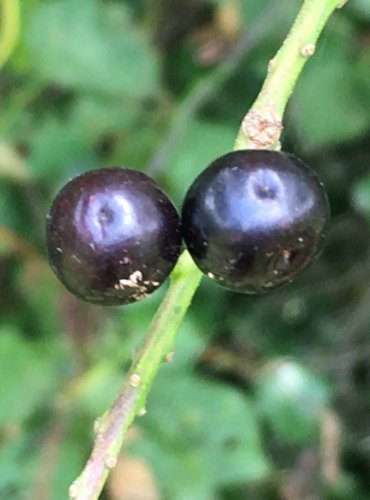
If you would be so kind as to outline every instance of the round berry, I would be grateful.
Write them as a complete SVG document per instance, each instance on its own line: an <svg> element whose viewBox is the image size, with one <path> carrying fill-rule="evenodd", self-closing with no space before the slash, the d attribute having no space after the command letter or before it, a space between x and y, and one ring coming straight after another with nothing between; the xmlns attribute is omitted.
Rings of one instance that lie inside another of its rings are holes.
<svg viewBox="0 0 370 500"><path fill-rule="evenodd" d="M227 288L244 293L263 293L288 282L311 262L320 249L329 215L329 209L326 193L316 174L298 159L286 153L263 150L243 150L229 153L217 159L199 175L188 191L183 205L182 216L183 235L189 251L199 268L212 279Z"/></svg>
<svg viewBox="0 0 370 500"><path fill-rule="evenodd" d="M57 195L48 214L46 227L47 247L51 267L68 290L83 300L102 305L113 305L126 304L142 299L159 287L172 270L178 258L181 245L181 235L179 217L173 205L153 180L143 173L131 169L112 167L87 172L69 181Z"/></svg>

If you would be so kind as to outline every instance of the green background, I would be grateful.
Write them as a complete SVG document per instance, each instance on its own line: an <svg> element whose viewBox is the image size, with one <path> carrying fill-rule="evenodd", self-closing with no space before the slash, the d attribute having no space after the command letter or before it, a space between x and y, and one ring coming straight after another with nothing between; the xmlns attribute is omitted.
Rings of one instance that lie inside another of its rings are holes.
<svg viewBox="0 0 370 500"><path fill-rule="evenodd" d="M110 165L126 165L152 174L178 207L194 177L214 158L231 150L240 123L262 84L268 63L286 34L302 2L257 0L21 0L21 33L15 50L0 75L0 499L14 499L65 500L69 484L80 472L93 441L93 421L111 402L167 286L143 302L123 308L102 308L78 302L61 287L46 264L43 221L54 194L70 177L89 169ZM146 415L137 421L102 498L112 500L232 500L365 499L370 497L370 0L351 0L344 9L335 12L299 81L286 112L282 146L316 169L326 186L331 204L332 222L322 255L291 285L263 297L236 295L204 279L177 338L174 362L161 368L149 398Z"/></svg>

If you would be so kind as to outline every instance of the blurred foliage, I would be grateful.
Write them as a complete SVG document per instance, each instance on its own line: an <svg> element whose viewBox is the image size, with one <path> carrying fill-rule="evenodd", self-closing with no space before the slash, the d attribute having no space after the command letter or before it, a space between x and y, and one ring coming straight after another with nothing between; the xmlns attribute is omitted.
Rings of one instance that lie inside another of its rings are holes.
<svg viewBox="0 0 370 500"><path fill-rule="evenodd" d="M0 74L0 282L1 304L0 335L0 498L15 500L30 498L64 500L67 488L85 462L93 437L93 421L112 401L148 324L162 298L163 290L141 303L124 308L100 308L78 302L59 285L46 264L44 244L44 220L49 205L58 188L72 175L104 165L125 165L153 173L178 205L191 181L212 159L231 149L241 119L261 86L268 61L281 43L301 2L290 0L21 0L21 32L16 49ZM137 476L135 498L144 500L144 486L152 488L149 497L175 500L360 499L370 498L370 112L370 0L351 0L345 8L335 13L298 84L287 111L283 146L317 169L327 187L334 217L322 255L295 283L264 297L241 296L223 290L205 279L177 339L175 362L162 367L149 398L146 416L138 420L123 454L119 478L116 472L102 497L111 500L134 498L125 493L129 479ZM235 66L229 66L234 47L247 33L249 42L241 46L244 55ZM208 89L199 100L199 84ZM128 467L127 456L139 459Z"/></svg>

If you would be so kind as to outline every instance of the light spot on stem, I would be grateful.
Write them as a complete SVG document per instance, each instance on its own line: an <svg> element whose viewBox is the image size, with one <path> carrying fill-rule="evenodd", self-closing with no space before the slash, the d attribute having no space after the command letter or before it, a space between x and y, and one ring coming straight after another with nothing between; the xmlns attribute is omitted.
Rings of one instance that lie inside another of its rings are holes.
<svg viewBox="0 0 370 500"><path fill-rule="evenodd" d="M276 66L276 61L274 58L269 61L267 69L268 73L270 73Z"/></svg>
<svg viewBox="0 0 370 500"><path fill-rule="evenodd" d="M137 374L132 374L129 378L129 385L134 388L138 387L140 385L141 379L139 375Z"/></svg>
<svg viewBox="0 0 370 500"><path fill-rule="evenodd" d="M306 58L311 57L315 52L316 47L315 44L310 43L305 45L301 48L301 55Z"/></svg>
<svg viewBox="0 0 370 500"><path fill-rule="evenodd" d="M117 464L117 458L115 456L111 456L107 458L105 464L108 469L113 469Z"/></svg>
<svg viewBox="0 0 370 500"><path fill-rule="evenodd" d="M173 351L168 352L165 356L165 362L169 363L173 361L175 354L175 352Z"/></svg>
<svg viewBox="0 0 370 500"><path fill-rule="evenodd" d="M78 484L77 482L73 482L70 487L69 490L69 495L70 499L74 499L78 497L80 489Z"/></svg>

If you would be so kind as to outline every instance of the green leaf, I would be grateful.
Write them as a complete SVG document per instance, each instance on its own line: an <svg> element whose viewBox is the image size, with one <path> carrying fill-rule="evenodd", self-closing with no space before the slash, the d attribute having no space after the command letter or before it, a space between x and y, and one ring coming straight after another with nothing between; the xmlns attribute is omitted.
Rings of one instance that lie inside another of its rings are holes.
<svg viewBox="0 0 370 500"><path fill-rule="evenodd" d="M20 432L0 445L0 498L11 498L17 499L22 497L10 497L9 492L20 491L25 491L29 485L32 476L34 456L29 453L30 448L32 445L32 432Z"/></svg>
<svg viewBox="0 0 370 500"><path fill-rule="evenodd" d="M93 431L90 421L84 420L80 415L80 419L72 418L66 419L61 438L54 458L55 462L50 472L49 480L50 484L50 497L54 500L65 500L68 495L68 489L78 473L83 467L90 450L91 442Z"/></svg>
<svg viewBox="0 0 370 500"><path fill-rule="evenodd" d="M223 486L236 483L240 484L263 479L269 472L268 462L261 448L259 432L252 404L239 392L223 385L198 378L186 372L176 373L168 367L163 368L150 393L148 404L148 414L142 419L145 435L133 444L134 450L150 463L167 498L189 500L214 498L217 490Z"/></svg>
<svg viewBox="0 0 370 500"><path fill-rule="evenodd" d="M61 285L52 272L42 265L38 266L33 262L28 269L32 270L24 273L19 273L15 286L22 291L22 294L26 302L33 312L35 318L37 318L37 332L40 338L43 338L44 342L48 342L48 346L57 341L59 335L65 328L65 324L62 322L59 311L60 305L60 293Z"/></svg>
<svg viewBox="0 0 370 500"><path fill-rule="evenodd" d="M144 96L156 92L158 83L158 61L156 55L133 24L124 5L108 5L96 0L63 0L41 5L34 13L29 26L26 26L26 37L31 49L31 54L34 64L33 70L47 82L53 82L80 90L96 91L117 94L127 93L133 96Z"/></svg>
<svg viewBox="0 0 370 500"><path fill-rule="evenodd" d="M18 433L11 438L0 444L0 499L22 500L28 498L35 498L31 494L39 493L44 498L50 498L54 500L66 500L68 488L78 472L83 466L89 451L92 432L90 423L81 418L77 420L75 415L62 420L57 418L45 426L45 422L38 419L37 424L41 426L36 429L31 426Z"/></svg>
<svg viewBox="0 0 370 500"><path fill-rule="evenodd" d="M168 160L168 164L171 174L169 181L171 185L170 191L174 199L180 203L183 199L185 192L196 176L214 160L219 156L227 153L232 149L235 138L235 130L229 126L202 121L193 121L189 126L185 133L181 142L172 156Z"/></svg>
<svg viewBox="0 0 370 500"><path fill-rule="evenodd" d="M257 400L261 413L277 436L289 442L296 443L303 443L314 437L318 429L321 413L328 401L329 395L327 387L322 380L297 363L290 361L273 362L261 372L257 384Z"/></svg>
<svg viewBox="0 0 370 500"><path fill-rule="evenodd" d="M101 162L98 156L97 148L93 149L92 146L99 144L99 140L118 134L127 136L134 127L136 119L141 114L141 108L127 98L118 98L114 96L94 97L88 95L78 99L63 119L58 118L54 115L46 115L43 121L35 123L30 150L29 163L35 177L47 179L57 184L80 172L81 170L100 166Z"/></svg>
<svg viewBox="0 0 370 500"><path fill-rule="evenodd" d="M69 177L74 176L82 170L98 164L97 158L93 151L89 151L88 136L84 134L84 128L78 127L78 123L71 121L67 127L66 123L54 117L48 117L33 131L33 138L30 151L29 164L34 176L39 179L49 180L49 185L60 185L62 181L67 181Z"/></svg>
<svg viewBox="0 0 370 500"><path fill-rule="evenodd" d="M0 396L0 427L10 424L19 424L32 414L39 407L47 401L56 385L58 376L54 360L50 353L45 353L37 343L33 344L22 338L17 332L3 326L0 332L0 361L1 373Z"/></svg>
<svg viewBox="0 0 370 500"><path fill-rule="evenodd" d="M114 400L123 381L125 375L115 366L107 362L102 362L84 373L73 385L69 390L68 395L75 404L91 417L96 418L104 412Z"/></svg>
<svg viewBox="0 0 370 500"><path fill-rule="evenodd" d="M176 337L174 349L174 361L171 366L171 370L184 373L184 371L191 369L195 366L199 358L206 346L208 338L206 337L202 337L202 325L199 324L199 318L194 318L194 316L188 315L185 319Z"/></svg>
<svg viewBox="0 0 370 500"><path fill-rule="evenodd" d="M369 0L353 0L349 3L348 7L358 14L361 18L361 19L365 19L370 20L370 4Z"/></svg>
<svg viewBox="0 0 370 500"><path fill-rule="evenodd" d="M356 182L352 188L352 192L351 194L352 198L352 202L355 208L370 221L370 173L361 178Z"/></svg>
<svg viewBox="0 0 370 500"><path fill-rule="evenodd" d="M4 182L0 182L0 224L7 228L15 231L19 231L23 229L22 224L22 215L18 209L12 186ZM6 251L8 246L3 238L0 244L1 251Z"/></svg>
<svg viewBox="0 0 370 500"><path fill-rule="evenodd" d="M365 132L370 123L370 115L367 108L364 104L357 81L353 58L346 53L347 37L342 40L333 40L326 43L306 68L294 92L290 109L291 118L293 122L293 126L298 134L302 136L301 140L308 147L322 147L326 145L337 144L351 141Z"/></svg>

